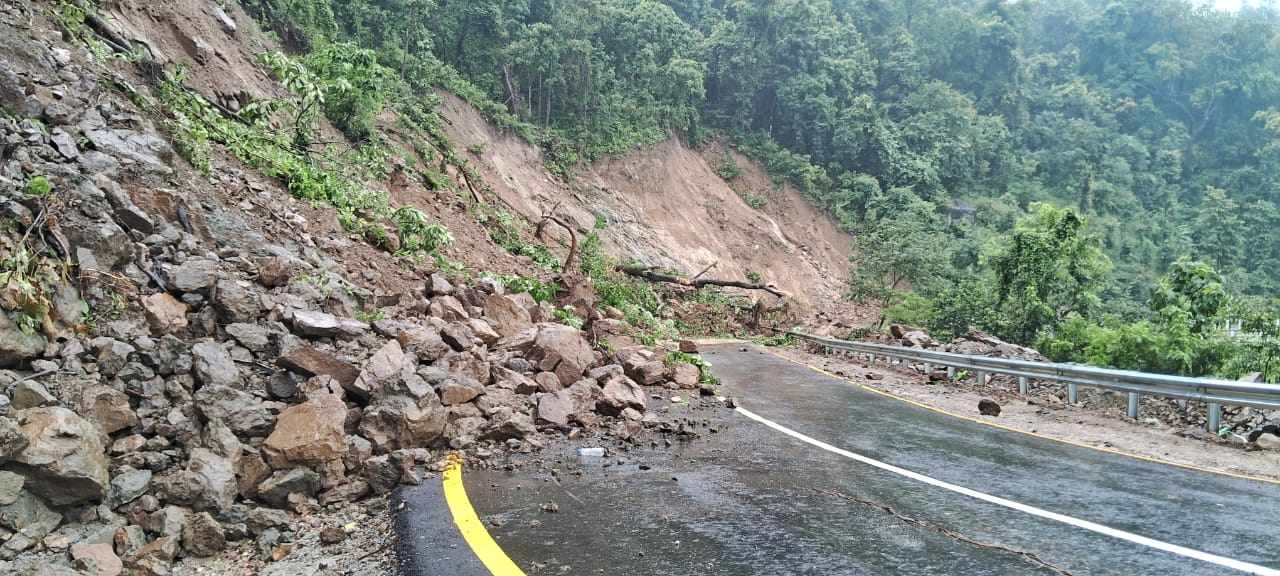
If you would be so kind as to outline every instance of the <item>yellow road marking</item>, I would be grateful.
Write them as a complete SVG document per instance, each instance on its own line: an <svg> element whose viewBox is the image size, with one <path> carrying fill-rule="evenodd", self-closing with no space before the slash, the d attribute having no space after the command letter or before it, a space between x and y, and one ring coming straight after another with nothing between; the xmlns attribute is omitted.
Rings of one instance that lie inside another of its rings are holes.
<svg viewBox="0 0 1280 576"><path fill-rule="evenodd" d="M855 381L848 377L842 376L797 360L792 359L775 352L767 347L762 347L770 354L776 357L839 380L869 392L896 400L937 413L999 429L1038 438L1149 462L1161 464L1207 473L1276 485L1280 485L1280 480L1231 472L1161 459L1088 444L1071 440L1054 437L1015 428L949 411L936 407Z"/></svg>
<svg viewBox="0 0 1280 576"><path fill-rule="evenodd" d="M445 498L455 523L463 537L472 550L493 576L525 576L524 572L511 560L489 534L474 509L467 496L462 480L462 461L455 455L450 455L450 464L443 474L443 486Z"/></svg>

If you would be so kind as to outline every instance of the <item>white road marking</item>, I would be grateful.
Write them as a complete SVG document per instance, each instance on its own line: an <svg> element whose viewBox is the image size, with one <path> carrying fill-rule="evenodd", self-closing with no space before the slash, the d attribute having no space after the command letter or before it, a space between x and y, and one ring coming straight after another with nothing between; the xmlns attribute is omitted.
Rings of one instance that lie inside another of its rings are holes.
<svg viewBox="0 0 1280 576"><path fill-rule="evenodd" d="M1270 568L1168 543L1088 521L1045 510L942 481L833 446L778 424L739 406L738 412L751 419L808 444L839 455L907 478L993 504L1144 546L1259 576L1280 576L1280 570Z"/></svg>

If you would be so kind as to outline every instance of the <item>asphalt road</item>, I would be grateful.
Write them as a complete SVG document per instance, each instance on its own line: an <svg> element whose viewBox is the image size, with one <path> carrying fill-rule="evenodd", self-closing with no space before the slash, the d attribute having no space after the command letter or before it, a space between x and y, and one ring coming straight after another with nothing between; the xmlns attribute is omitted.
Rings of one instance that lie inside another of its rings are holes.
<svg viewBox="0 0 1280 576"><path fill-rule="evenodd" d="M727 575L1032 574L1198 575L1247 573L1161 549L1182 547L1271 570L1280 570L1280 486L1183 469L1054 442L943 415L877 395L754 349L744 353L739 346L718 346L703 351L726 388L743 409L815 440L808 444L741 414L725 410L706 423L703 438L667 448L614 453L602 459L578 459L571 451L542 468L510 472L468 472L464 481L472 502L500 546L528 574ZM1138 543L993 502L1007 502L1136 535ZM884 464L879 468L815 446L817 441ZM981 493L987 500L945 488L952 485ZM905 476L893 466L928 478ZM559 512L543 510L551 502Z"/></svg>

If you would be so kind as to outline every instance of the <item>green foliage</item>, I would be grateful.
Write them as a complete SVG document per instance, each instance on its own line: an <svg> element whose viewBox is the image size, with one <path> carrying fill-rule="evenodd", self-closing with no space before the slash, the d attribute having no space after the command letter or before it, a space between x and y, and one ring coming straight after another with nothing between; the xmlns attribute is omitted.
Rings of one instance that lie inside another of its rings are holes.
<svg viewBox="0 0 1280 576"><path fill-rule="evenodd" d="M555 309L553 313L557 321L568 326L578 329L582 329L585 325L585 321L575 313L575 310L571 307L564 307Z"/></svg>
<svg viewBox="0 0 1280 576"><path fill-rule="evenodd" d="M545 270L558 271L561 266L559 259L544 245L524 241L524 232L527 226L523 219L500 208L495 209L487 206L476 207L480 212L480 221L486 225L490 239L514 255L528 257Z"/></svg>
<svg viewBox="0 0 1280 576"><path fill-rule="evenodd" d="M414 254L418 253L435 254L441 249L453 244L454 238L447 228L438 223L430 223L425 213L414 207L406 206L397 209L392 215L400 240L400 254Z"/></svg>
<svg viewBox="0 0 1280 576"><path fill-rule="evenodd" d="M43 175L38 175L28 179L24 187L24 194L30 198L43 198L49 196L52 192L53 188L51 183L47 177Z"/></svg>
<svg viewBox="0 0 1280 576"><path fill-rule="evenodd" d="M763 280L762 276L759 272L753 271L747 271L745 274L746 279L750 282L754 284L762 284Z"/></svg>
<svg viewBox="0 0 1280 576"><path fill-rule="evenodd" d="M581 269L591 280L599 299L599 306L610 306L620 310L624 313L626 321L633 326L651 330L648 340L655 341L665 335L675 335L674 325L670 321L659 320L661 303L651 284L630 278L615 270L615 263L603 251L598 235L593 233L586 238L581 247Z"/></svg>
<svg viewBox="0 0 1280 576"><path fill-rule="evenodd" d="M558 288L555 284L544 282L536 278L521 276L497 276L493 278L503 285L507 292L515 294L528 293L538 302L551 302L555 298Z"/></svg>
<svg viewBox="0 0 1280 576"><path fill-rule="evenodd" d="M763 197L752 194L748 192L740 192L739 195L748 206L754 209L762 209L767 203L767 199Z"/></svg>
<svg viewBox="0 0 1280 576"><path fill-rule="evenodd" d="M859 254L850 280L850 297L860 301L873 303L884 309L901 293L909 289L924 291L937 284L948 266L947 242L941 231L941 224L932 207L926 202L902 193L901 204L892 207L884 206L886 217L871 223L855 237L855 246Z"/></svg>
<svg viewBox="0 0 1280 576"><path fill-rule="evenodd" d="M308 54L304 60L305 65L315 79L323 96L322 105L326 117L352 141L365 141L373 138L375 118L383 109L391 71L379 65L374 51L359 48L352 43L328 43Z"/></svg>
<svg viewBox="0 0 1280 576"><path fill-rule="evenodd" d="M715 168L717 174L726 181L732 181L739 177L742 173L741 169L732 153L726 151L723 155L721 159L717 164Z"/></svg>
<svg viewBox="0 0 1280 576"><path fill-rule="evenodd" d="M1097 239L1087 234L1085 222L1073 210L1042 204L1032 205L1032 214L1018 222L1012 235L996 242L989 249L989 260L997 281L996 306L1003 316L998 334L1024 342L1030 341L1043 330L1051 330L1070 314L1086 316L1099 307L1098 292L1111 266Z"/></svg>

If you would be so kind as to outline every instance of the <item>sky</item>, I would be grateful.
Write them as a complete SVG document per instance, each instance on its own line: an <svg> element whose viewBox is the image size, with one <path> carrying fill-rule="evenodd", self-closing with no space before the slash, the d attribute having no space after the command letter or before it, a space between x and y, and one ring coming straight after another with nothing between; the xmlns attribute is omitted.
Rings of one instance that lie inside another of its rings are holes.
<svg viewBox="0 0 1280 576"><path fill-rule="evenodd" d="M1220 10L1232 11L1236 11L1245 6L1260 6L1266 3L1266 0L1209 0L1213 5Z"/></svg>

